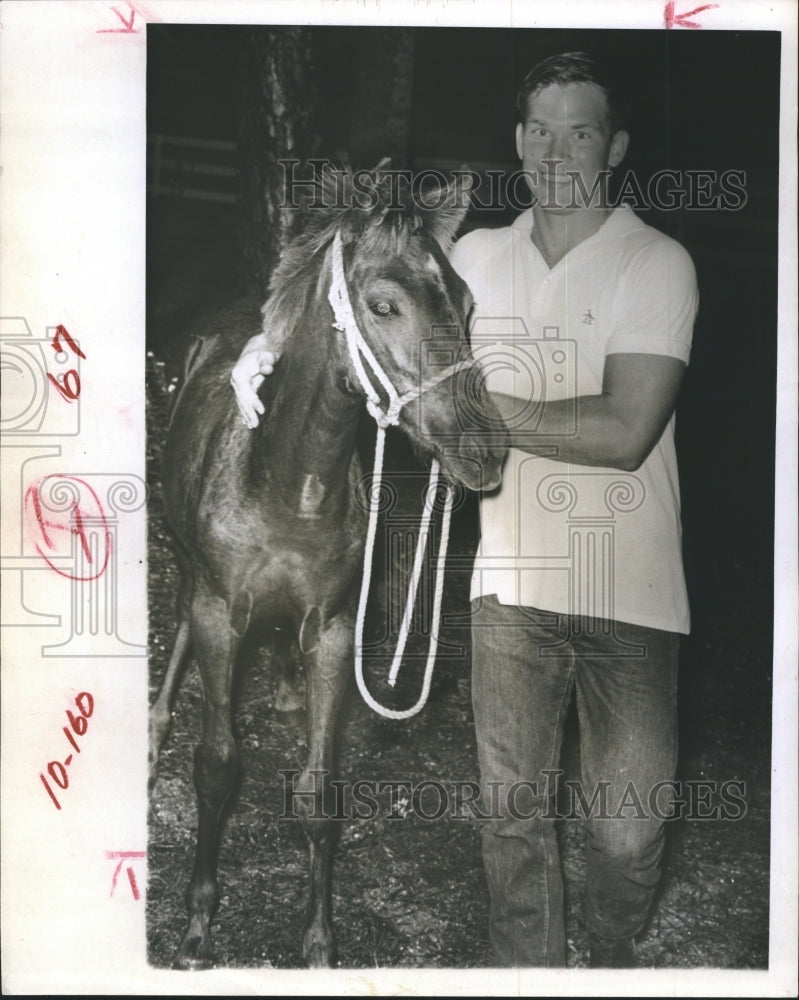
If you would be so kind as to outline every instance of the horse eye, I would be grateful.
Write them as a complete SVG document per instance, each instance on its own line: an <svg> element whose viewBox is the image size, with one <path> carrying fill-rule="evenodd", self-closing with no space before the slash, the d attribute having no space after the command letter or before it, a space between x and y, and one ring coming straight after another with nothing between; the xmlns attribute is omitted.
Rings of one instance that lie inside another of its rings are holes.
<svg viewBox="0 0 799 1000"><path fill-rule="evenodd" d="M392 304L386 301L379 301L371 306L373 312L381 316L387 316L396 313L396 309L392 305Z"/></svg>

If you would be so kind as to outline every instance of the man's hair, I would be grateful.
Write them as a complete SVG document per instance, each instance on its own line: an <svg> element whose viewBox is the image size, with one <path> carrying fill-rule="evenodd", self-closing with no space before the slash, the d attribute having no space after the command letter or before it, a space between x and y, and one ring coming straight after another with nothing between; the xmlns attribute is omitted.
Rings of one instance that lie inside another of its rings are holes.
<svg viewBox="0 0 799 1000"><path fill-rule="evenodd" d="M517 96L516 105L520 122L525 123L527 115L529 98L536 95L539 91L552 84L563 86L572 83L591 83L600 88L606 96L608 106L609 122L612 134L626 126L629 114L629 99L621 89L618 79L591 54L579 51L563 53L546 58L527 73Z"/></svg>

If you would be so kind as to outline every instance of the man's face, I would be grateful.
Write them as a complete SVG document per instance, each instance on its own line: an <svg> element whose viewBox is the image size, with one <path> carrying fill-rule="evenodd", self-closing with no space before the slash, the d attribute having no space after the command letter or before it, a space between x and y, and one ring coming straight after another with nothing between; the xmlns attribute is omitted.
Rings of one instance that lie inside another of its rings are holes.
<svg viewBox="0 0 799 1000"><path fill-rule="evenodd" d="M517 125L516 136L517 151L524 169L535 176L527 178L534 195L543 209L561 213L605 204L603 172L618 165L624 157L629 139L625 131L611 132L606 95L593 83L570 83L565 85L550 84L529 98L526 123ZM582 184L568 174L578 174Z"/></svg>

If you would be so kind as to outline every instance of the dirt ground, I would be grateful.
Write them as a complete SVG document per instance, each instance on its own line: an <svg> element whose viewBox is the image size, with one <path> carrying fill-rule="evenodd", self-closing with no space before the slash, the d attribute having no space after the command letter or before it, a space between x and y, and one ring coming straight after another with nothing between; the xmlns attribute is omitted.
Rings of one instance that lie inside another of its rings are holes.
<svg viewBox="0 0 799 1000"><path fill-rule="evenodd" d="M682 820L669 824L662 892L649 925L637 948L642 967L762 969L768 964L770 672L770 621L753 622L751 609L761 608L769 580L739 553L720 551L703 571L702 582L715 588L713 607L726 607L724 618L700 612L699 626L684 643L681 662L680 778L744 782L745 815L736 821ZM492 965L487 930L487 902L477 825L451 802L441 819L423 820L401 796L383 795L377 815L364 820L342 820L334 876L334 912L340 967L476 967ZM301 935L308 880L306 848L297 822L282 817L285 788L279 770L302 768L306 742L301 717L288 718L275 710L276 680L268 647L243 662L235 719L243 766L241 788L226 823L220 859L221 902L212 930L220 966L302 968ZM194 320L235 287L231 219L216 209L191 210L181 203L161 201L150 214L148 238L148 322L149 628L151 697L165 669L173 634L177 570L161 501L160 454L182 358ZM468 663L468 627L454 624L441 637L462 653L441 660L428 707L410 722L390 722L372 713L352 685L341 723L340 776L351 780L441 782L446 788L478 778ZM199 737L200 697L196 668L190 662L178 697L171 734L163 753L149 813L148 960L157 967L170 964L185 926L184 894L192 862L196 809L191 777L193 748ZM580 909L583 852L581 823L564 819L559 830L566 887L568 966L587 965L587 940ZM467 606L468 573L449 574L444 615L455 615ZM562 763L567 778L580 774L575 718L570 719ZM465 554L474 543L473 520L465 513L454 527L453 551ZM406 693L416 680L412 663ZM429 798L423 809L433 813L436 803Z"/></svg>

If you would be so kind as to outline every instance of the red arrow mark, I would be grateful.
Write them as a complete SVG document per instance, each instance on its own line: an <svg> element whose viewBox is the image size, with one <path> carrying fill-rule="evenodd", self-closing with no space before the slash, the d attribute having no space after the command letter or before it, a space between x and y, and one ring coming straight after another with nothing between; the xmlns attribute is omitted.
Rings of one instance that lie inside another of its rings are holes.
<svg viewBox="0 0 799 1000"><path fill-rule="evenodd" d="M128 1L128 7L131 20L127 21L120 11L115 7L110 8L117 16L124 26L124 28L104 29L98 29L97 33L138 33L133 27L136 11L132 4Z"/></svg>
<svg viewBox="0 0 799 1000"><path fill-rule="evenodd" d="M142 851L105 851L106 859L119 860L113 875L110 896L113 896L116 888L119 875L125 861L140 860L146 858L146 852ZM140 898L140 892L132 865L128 863L126 870L128 879L134 899L138 901Z"/></svg>
<svg viewBox="0 0 799 1000"><path fill-rule="evenodd" d="M675 14L675 5L674 0L668 0L664 9L665 28L670 29L676 26L697 29L702 27L696 20L695 22L687 19L706 10L716 8L720 5L713 3L705 4L686 12L679 14Z"/></svg>
<svg viewBox="0 0 799 1000"><path fill-rule="evenodd" d="M127 873L130 885L132 890L133 898L138 901L140 898L140 894L134 872L132 866L127 866Z"/></svg>

